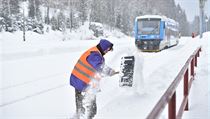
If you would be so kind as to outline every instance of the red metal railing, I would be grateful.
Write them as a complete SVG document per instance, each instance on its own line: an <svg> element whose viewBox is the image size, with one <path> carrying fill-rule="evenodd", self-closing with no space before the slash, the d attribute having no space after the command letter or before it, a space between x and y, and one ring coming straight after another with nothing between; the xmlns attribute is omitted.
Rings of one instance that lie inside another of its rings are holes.
<svg viewBox="0 0 210 119"><path fill-rule="evenodd" d="M186 111L189 109L188 98L189 93L192 83L192 82L194 79L195 73L194 69L195 65L197 68L197 57L199 57L199 53L201 52L201 46L194 51L194 52L188 59L184 66L183 66L181 70L175 79L163 95L150 113L147 117L147 119L155 119L159 117L159 116L162 112L167 104L168 104L168 119L181 119L182 116L184 111ZM176 89L183 78L184 83L183 92L183 99L177 114L176 116ZM189 79L189 69L190 71L190 82Z"/></svg>

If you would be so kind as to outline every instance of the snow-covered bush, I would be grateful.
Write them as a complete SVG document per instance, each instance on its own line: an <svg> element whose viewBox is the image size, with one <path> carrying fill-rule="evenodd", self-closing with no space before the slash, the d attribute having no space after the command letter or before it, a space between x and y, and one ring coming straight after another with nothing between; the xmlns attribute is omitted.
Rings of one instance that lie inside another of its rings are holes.
<svg viewBox="0 0 210 119"><path fill-rule="evenodd" d="M18 15L14 16L2 16L0 22L0 29L8 32L13 32L19 30L20 28L19 29L19 24L17 23L21 22L18 20L20 20L20 16Z"/></svg>
<svg viewBox="0 0 210 119"><path fill-rule="evenodd" d="M44 26L43 28L43 23L38 21L31 18L23 18L23 16L21 15L15 15L17 16L13 16L7 17L8 16L0 17L0 32L4 30L4 31L11 32L17 31L20 30L22 31L25 26L25 28L26 31L33 31L37 33L42 34L45 32L43 30Z"/></svg>
<svg viewBox="0 0 210 119"><path fill-rule="evenodd" d="M89 29L93 31L94 32L94 36L99 37L99 36L103 36L104 32L104 29L102 24L97 22L91 22L89 25Z"/></svg>
<svg viewBox="0 0 210 119"><path fill-rule="evenodd" d="M27 18L29 19L26 19L25 23L25 27L27 28L24 28L28 31L32 31L37 33L42 34L44 33L44 28L43 30L44 26L43 23L31 18Z"/></svg>

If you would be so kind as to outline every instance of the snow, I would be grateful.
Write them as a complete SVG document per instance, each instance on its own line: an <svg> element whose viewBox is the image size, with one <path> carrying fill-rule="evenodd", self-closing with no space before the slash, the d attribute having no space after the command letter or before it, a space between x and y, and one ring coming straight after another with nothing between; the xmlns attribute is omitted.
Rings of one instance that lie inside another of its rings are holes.
<svg viewBox="0 0 210 119"><path fill-rule="evenodd" d="M194 82L192 86L193 87L191 91L190 92L190 101L189 99L190 108L189 106L190 111L184 113L184 118L188 119L195 118L205 119L209 119L210 115L210 104L208 99L210 99L209 95L210 93L210 87L209 89L210 81L210 76L209 78L210 71L208 68L210 67L209 58L209 53L210 49L209 48L210 36L209 32L207 35L207 32L204 36L203 40L207 40L202 44L202 48L201 57L200 56L198 60L199 60L198 67L196 70L196 74Z"/></svg>
<svg viewBox="0 0 210 119"><path fill-rule="evenodd" d="M69 85L69 77L74 65L81 54L87 49L98 43L100 38L92 38L92 33L87 30L87 26L83 26L79 30L68 33L64 36L63 33L54 31L41 35L31 32L26 32L26 42L22 42L22 32L9 33L5 32L0 33L1 59L0 63L1 67L0 71L1 75L0 90L0 117L6 119L46 119L69 118L74 116L75 112L74 88ZM117 70L120 70L120 60L122 56L130 55L134 55L136 59L134 70L135 70L134 81L135 86L132 88L125 88L119 87L119 76L107 77L100 81L101 91L97 96L97 112L96 119L103 118L115 119L116 118L145 118L166 90L178 73L188 58L198 46L202 45L202 51L198 60L198 66L196 69L196 78L191 88L189 101L190 108L190 112L184 112L183 118L190 119L197 113L198 118L207 119L210 111L209 104L207 108L209 91L208 87L207 78L209 81L209 60L207 60L209 53L208 45L210 36L210 32L204 34L202 40L197 37L193 39L190 37L182 37L178 45L174 47L167 49L157 53L149 53L137 51L134 45L134 38L126 36L118 31L112 31L112 32L105 30L106 38L114 43L114 51L105 55L106 63L109 66ZM164 111L160 118L167 118L167 112ZM69 40L63 40L64 37Z"/></svg>
<svg viewBox="0 0 210 119"><path fill-rule="evenodd" d="M167 16L155 15L146 15L142 16L139 16L135 18L137 19L141 19L154 18L158 18L164 21L168 21L170 23L175 23L176 21L172 19L165 17Z"/></svg>

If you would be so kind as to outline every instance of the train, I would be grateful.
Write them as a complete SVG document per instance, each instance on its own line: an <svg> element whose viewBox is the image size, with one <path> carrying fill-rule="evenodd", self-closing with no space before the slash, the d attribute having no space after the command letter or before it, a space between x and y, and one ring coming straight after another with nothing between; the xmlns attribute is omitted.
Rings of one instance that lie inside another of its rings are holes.
<svg viewBox="0 0 210 119"><path fill-rule="evenodd" d="M179 23L172 19L165 17L167 16L155 15L142 15L144 16L140 16L136 17L135 21L134 30L135 40L135 44L137 48L143 51L154 51L154 52L163 50L163 49L171 47L177 45L179 42L180 34L179 27Z"/></svg>

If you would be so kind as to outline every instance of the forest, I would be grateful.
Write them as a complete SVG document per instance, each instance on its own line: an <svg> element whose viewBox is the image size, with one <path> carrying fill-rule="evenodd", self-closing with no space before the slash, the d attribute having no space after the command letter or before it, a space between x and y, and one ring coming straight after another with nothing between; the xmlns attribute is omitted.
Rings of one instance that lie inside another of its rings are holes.
<svg viewBox="0 0 210 119"><path fill-rule="evenodd" d="M69 30L70 32L75 29L84 24L84 22L98 22L110 26L110 30L114 28L117 28L124 33L128 35L132 35L133 31L134 21L135 17L143 15L150 14L164 15L175 20L179 22L181 34L185 36L191 35L191 32L199 32L199 16L195 16L193 22L188 22L185 11L181 8L179 4L175 4L175 0L0 0L0 32L4 31L9 32L14 32L19 30L23 31L33 31L42 34L48 31L49 29L63 31ZM45 32L44 27L47 26L47 30Z"/></svg>

